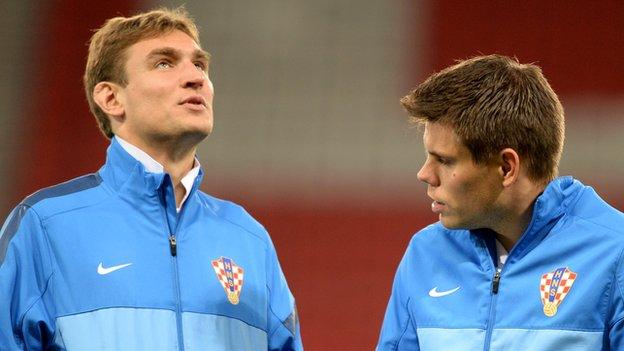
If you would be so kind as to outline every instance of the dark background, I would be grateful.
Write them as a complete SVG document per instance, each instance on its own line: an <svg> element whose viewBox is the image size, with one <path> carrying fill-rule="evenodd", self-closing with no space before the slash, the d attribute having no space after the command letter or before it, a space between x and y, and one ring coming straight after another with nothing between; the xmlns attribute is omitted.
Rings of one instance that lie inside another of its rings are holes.
<svg viewBox="0 0 624 351"><path fill-rule="evenodd" d="M592 186L618 209L624 208L621 184L624 168L622 132L624 105L624 1L544 1L504 2L478 1L290 1L235 1L185 2L201 28L203 46L213 53L212 78L216 86L215 133L197 151L207 174L202 188L210 193L242 204L269 229L299 309L306 350L372 350L376 342L395 269L413 232L434 220L423 186L414 177L423 158L419 132L408 127L397 100L432 72L475 54L501 53L539 64L562 100L567 114L567 142L561 167L564 174L573 174ZM0 213L5 216L19 200L35 190L99 169L108 141L101 136L87 106L81 82L90 32L109 17L176 3L119 1L89 2L70 0L44 1L3 2L1 91L0 170L3 180Z"/></svg>

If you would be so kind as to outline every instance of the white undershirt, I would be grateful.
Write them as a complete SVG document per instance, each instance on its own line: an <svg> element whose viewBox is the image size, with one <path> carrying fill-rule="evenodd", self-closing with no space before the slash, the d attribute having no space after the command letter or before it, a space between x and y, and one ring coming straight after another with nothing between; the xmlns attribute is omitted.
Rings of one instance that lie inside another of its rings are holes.
<svg viewBox="0 0 624 351"><path fill-rule="evenodd" d="M115 136L115 138L126 152L127 152L144 166L147 172L160 174L164 172L164 167L145 152L137 147L124 140L118 136ZM193 186L195 180L199 173L200 168L200 164L197 158L195 158L193 168L180 180L185 190L185 194L181 202L179 207L176 207L177 212L180 212L181 208L188 196Z"/></svg>
<svg viewBox="0 0 624 351"><path fill-rule="evenodd" d="M496 250L498 258L497 269L500 272L507 259L508 255L507 251L504 247L499 240L496 239Z"/></svg>

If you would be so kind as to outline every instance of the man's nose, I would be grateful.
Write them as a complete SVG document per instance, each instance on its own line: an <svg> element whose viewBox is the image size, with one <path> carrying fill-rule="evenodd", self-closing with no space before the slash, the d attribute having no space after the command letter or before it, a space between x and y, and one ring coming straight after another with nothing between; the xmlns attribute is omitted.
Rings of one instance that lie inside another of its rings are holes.
<svg viewBox="0 0 624 351"><path fill-rule="evenodd" d="M189 88L198 89L202 87L206 82L207 78L207 74L192 63L191 64L187 64L185 68L184 73L183 88Z"/></svg>
<svg viewBox="0 0 624 351"><path fill-rule="evenodd" d="M437 178L434 173L431 166L428 161L425 161L425 162L417 174L417 179L432 186L439 186Z"/></svg>

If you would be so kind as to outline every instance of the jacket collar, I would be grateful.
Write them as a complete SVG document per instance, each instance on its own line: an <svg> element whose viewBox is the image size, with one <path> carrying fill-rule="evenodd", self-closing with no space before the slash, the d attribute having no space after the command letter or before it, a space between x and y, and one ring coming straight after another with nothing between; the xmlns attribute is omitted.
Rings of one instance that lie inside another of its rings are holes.
<svg viewBox="0 0 624 351"><path fill-rule="evenodd" d="M533 209L532 218L526 229L510 252L509 260L515 260L520 258L525 255L541 242L558 222L561 217L575 204L585 187L582 183L569 176L564 177L560 177L550 182L542 193L536 199L533 205ZM480 230L470 231L476 235L483 238L491 237L493 233L489 230Z"/></svg>
<svg viewBox="0 0 624 351"><path fill-rule="evenodd" d="M522 257L543 240L559 220L565 213L569 212L571 207L575 204L585 186L580 182L569 176L558 178L550 182L542 194L536 200L534 204L532 219L513 249L517 253L513 256Z"/></svg>
<svg viewBox="0 0 624 351"><path fill-rule="evenodd" d="M128 188L134 192L154 194L165 184L172 183L164 181L170 177L165 173L153 173L146 170L143 164L130 155L119 143L114 137L110 145L107 150L106 162L99 172L105 183L116 191L120 191L124 188ZM203 177L203 172L201 168L199 173L189 196L196 190Z"/></svg>

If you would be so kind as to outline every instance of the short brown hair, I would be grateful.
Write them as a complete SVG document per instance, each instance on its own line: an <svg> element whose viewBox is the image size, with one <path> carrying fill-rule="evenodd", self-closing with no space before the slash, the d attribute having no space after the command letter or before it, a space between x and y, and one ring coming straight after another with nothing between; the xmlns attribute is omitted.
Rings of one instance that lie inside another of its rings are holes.
<svg viewBox="0 0 624 351"><path fill-rule="evenodd" d="M160 8L156 10L138 14L132 17L117 17L107 20L102 27L96 30L90 40L87 62L83 81L90 109L97 121L101 131L109 139L114 136L109 118L99 107L93 99L93 89L100 82L104 81L113 82L125 86L127 82L125 69L126 57L125 53L128 47L142 40L159 36L175 30L179 30L187 34L199 45L199 35L197 27L183 6L175 9Z"/></svg>
<svg viewBox="0 0 624 351"><path fill-rule="evenodd" d="M543 75L540 68L533 64L520 64L517 59L499 55L487 55L460 61L456 64L432 75L407 95L401 99L401 103L410 114L414 123L437 122L450 125L461 141L470 151L475 163L487 163L503 149L508 147L514 149L526 162L529 177L534 181L553 180L557 175L564 139L564 111L559 99Z"/></svg>

